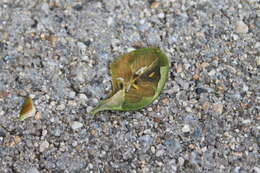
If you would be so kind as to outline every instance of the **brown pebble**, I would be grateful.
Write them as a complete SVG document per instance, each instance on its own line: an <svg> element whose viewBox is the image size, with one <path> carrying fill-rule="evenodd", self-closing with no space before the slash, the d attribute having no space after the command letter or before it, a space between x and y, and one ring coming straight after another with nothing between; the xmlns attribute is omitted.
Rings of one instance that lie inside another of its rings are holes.
<svg viewBox="0 0 260 173"><path fill-rule="evenodd" d="M247 104L241 103L240 104L241 108L243 109L247 108Z"/></svg>
<svg viewBox="0 0 260 173"><path fill-rule="evenodd" d="M58 38L53 35L49 35L48 38L47 38L51 45L51 46L55 47L56 45L57 39Z"/></svg>
<svg viewBox="0 0 260 173"><path fill-rule="evenodd" d="M132 46L133 48L138 49L144 47L144 44L140 41L136 41L138 42L134 42Z"/></svg>
<svg viewBox="0 0 260 173"><path fill-rule="evenodd" d="M19 136L15 136L14 139L15 143L17 144L21 142L21 137Z"/></svg>
<svg viewBox="0 0 260 173"><path fill-rule="evenodd" d="M40 120L41 116L41 113L40 112L36 112L35 116L35 120Z"/></svg>
<svg viewBox="0 0 260 173"><path fill-rule="evenodd" d="M193 77L194 80L199 80L200 77L199 74L194 74Z"/></svg>
<svg viewBox="0 0 260 173"><path fill-rule="evenodd" d="M157 117L155 117L154 116L153 121L157 123L161 122L161 119Z"/></svg>
<svg viewBox="0 0 260 173"><path fill-rule="evenodd" d="M49 2L49 4L48 4L50 8L58 8L60 6L55 2Z"/></svg>
<svg viewBox="0 0 260 173"><path fill-rule="evenodd" d="M90 130L90 134L94 136L96 135L96 131L94 130Z"/></svg>
<svg viewBox="0 0 260 173"><path fill-rule="evenodd" d="M31 35L31 37L36 37L36 32L32 32Z"/></svg>
<svg viewBox="0 0 260 173"><path fill-rule="evenodd" d="M169 103L169 99L167 97L162 100L163 104L167 105Z"/></svg>
<svg viewBox="0 0 260 173"><path fill-rule="evenodd" d="M223 93L225 89L224 88L223 86L217 86L217 90L222 93Z"/></svg>
<svg viewBox="0 0 260 173"><path fill-rule="evenodd" d="M205 62L204 62L200 64L200 68L203 69L209 66L209 63Z"/></svg>
<svg viewBox="0 0 260 173"><path fill-rule="evenodd" d="M161 138L160 137L156 137L155 140L155 144L160 144L161 142Z"/></svg>
<svg viewBox="0 0 260 173"><path fill-rule="evenodd" d="M14 135L13 140L10 144L11 148L12 147L16 145L21 142L21 137L19 136L15 136Z"/></svg>
<svg viewBox="0 0 260 173"><path fill-rule="evenodd" d="M154 9L158 8L160 4L159 2L155 1L151 3L151 8Z"/></svg>

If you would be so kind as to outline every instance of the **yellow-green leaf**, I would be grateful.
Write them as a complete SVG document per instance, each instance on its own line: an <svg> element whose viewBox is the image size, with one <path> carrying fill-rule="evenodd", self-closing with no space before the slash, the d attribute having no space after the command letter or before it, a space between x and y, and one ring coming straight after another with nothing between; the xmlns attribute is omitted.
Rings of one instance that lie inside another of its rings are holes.
<svg viewBox="0 0 260 173"><path fill-rule="evenodd" d="M163 88L166 81L168 77L169 65L168 60L165 54L161 52L159 48L143 48L136 50L118 57L115 61L110 64L110 70L112 78L112 90L111 94L108 99L101 101L99 105L90 112L93 114L103 110L121 110L125 111L132 110L136 110L144 107L152 103L158 96Z"/></svg>

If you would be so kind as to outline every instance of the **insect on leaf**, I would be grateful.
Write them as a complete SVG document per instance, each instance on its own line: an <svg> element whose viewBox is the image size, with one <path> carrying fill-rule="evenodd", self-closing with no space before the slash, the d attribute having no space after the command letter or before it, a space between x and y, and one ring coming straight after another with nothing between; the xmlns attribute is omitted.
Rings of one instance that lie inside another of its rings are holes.
<svg viewBox="0 0 260 173"><path fill-rule="evenodd" d="M31 117L35 115L36 111L36 110L33 104L32 98L30 96L25 99L20 112L19 116L19 120L23 120L22 121L29 117Z"/></svg>
<svg viewBox="0 0 260 173"><path fill-rule="evenodd" d="M99 111L106 110L123 110L121 111L136 110L142 108L152 103L158 96L163 88L166 81L168 77L169 65L168 60L165 54L161 52L159 48L143 48L136 50L120 56L110 64L110 70L112 78L112 92L108 98L100 102L98 106L89 113L95 114Z"/></svg>

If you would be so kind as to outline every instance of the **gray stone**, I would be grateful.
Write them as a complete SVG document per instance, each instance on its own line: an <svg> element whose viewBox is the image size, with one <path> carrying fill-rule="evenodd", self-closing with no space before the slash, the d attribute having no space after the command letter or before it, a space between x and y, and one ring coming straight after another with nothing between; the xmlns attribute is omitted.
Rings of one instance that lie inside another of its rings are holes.
<svg viewBox="0 0 260 173"><path fill-rule="evenodd" d="M31 168L29 168L27 173L40 173L37 168L33 167Z"/></svg>

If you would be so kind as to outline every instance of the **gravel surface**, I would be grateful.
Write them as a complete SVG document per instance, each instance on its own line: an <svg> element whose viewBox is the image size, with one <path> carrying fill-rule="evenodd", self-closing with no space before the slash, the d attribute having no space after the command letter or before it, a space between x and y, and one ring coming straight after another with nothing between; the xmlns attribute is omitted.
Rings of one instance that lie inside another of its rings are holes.
<svg viewBox="0 0 260 173"><path fill-rule="evenodd" d="M0 173L125 173L191 173L195 172L226 173L260 173L260 39L260 0L163 0L156 2L144 0L0 0ZM150 46L160 47L170 60L170 72L169 79L161 95L153 104L141 110L129 112L103 111L94 116L87 113L110 92L111 86L108 66L117 56L139 47L148 47ZM32 97L38 113L22 122L17 119L24 97L29 95Z"/></svg>

